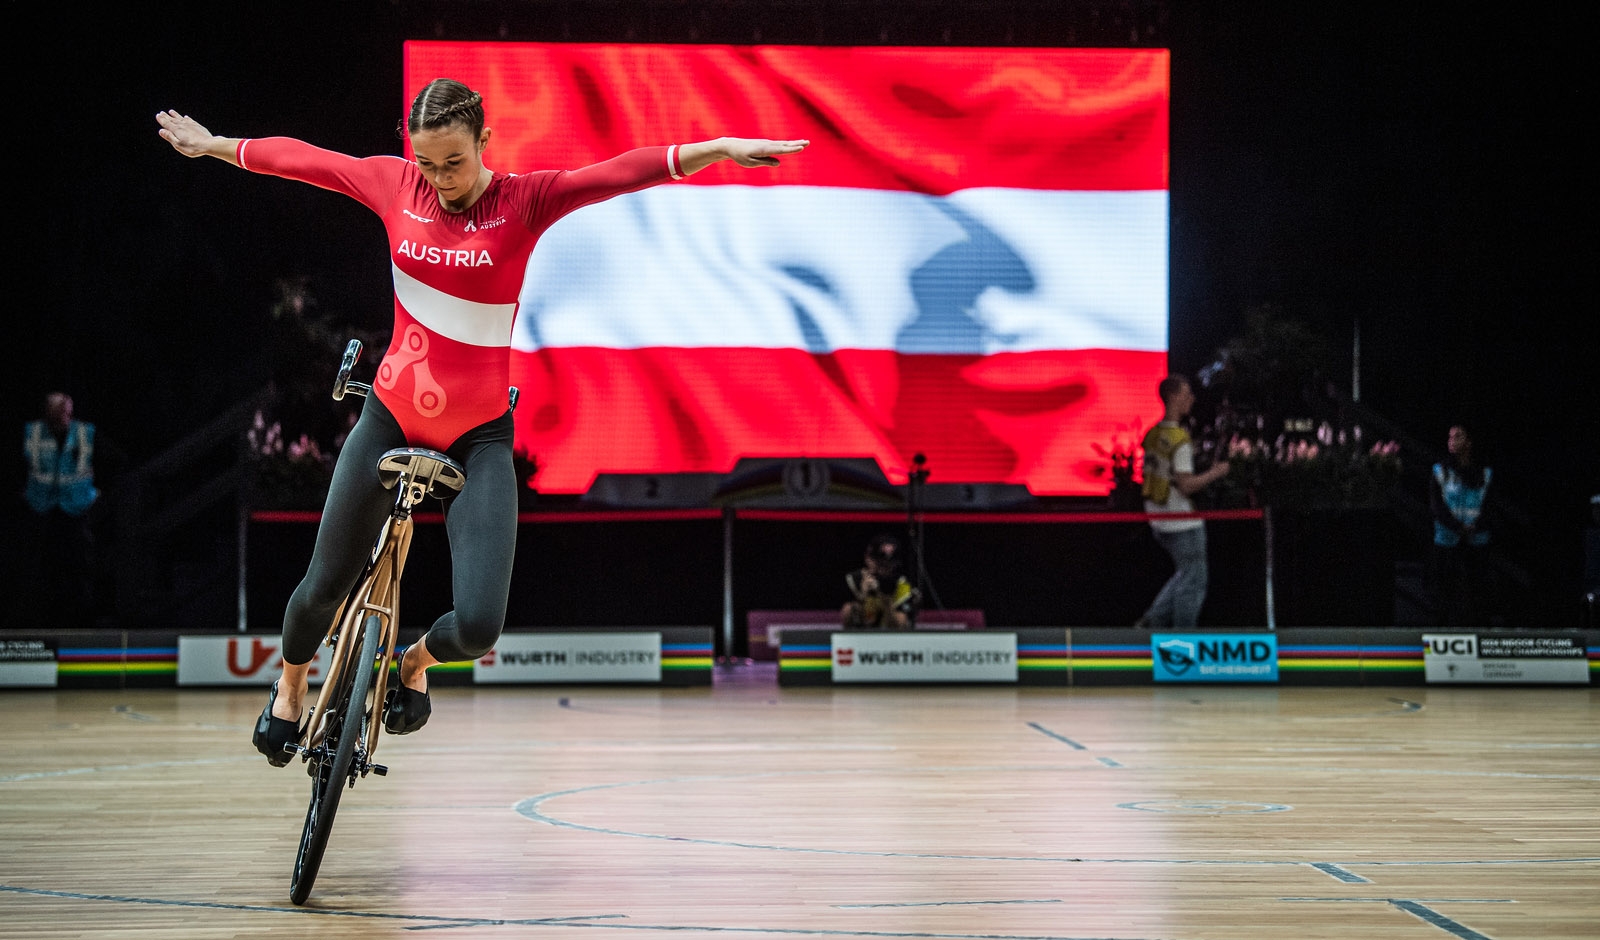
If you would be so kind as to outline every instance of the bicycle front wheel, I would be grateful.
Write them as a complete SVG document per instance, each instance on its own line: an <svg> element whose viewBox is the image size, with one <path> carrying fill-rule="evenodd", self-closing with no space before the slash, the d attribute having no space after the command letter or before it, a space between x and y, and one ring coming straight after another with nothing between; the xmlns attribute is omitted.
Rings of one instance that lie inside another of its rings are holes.
<svg viewBox="0 0 1600 940"><path fill-rule="evenodd" d="M368 721L376 709L369 709L367 702L383 631L378 615L370 615L363 620L357 657L342 673L341 689L331 698L328 707L329 725L321 743L311 755L312 790L291 882L291 899L296 905L303 904L309 895L320 868L342 792L349 781L353 784L352 766L359 743L364 739Z"/></svg>

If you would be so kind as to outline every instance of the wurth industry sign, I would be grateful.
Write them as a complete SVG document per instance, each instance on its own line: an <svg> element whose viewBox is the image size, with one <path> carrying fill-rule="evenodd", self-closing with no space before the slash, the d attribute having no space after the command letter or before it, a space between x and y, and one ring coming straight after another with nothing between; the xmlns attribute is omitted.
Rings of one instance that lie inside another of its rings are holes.
<svg viewBox="0 0 1600 940"><path fill-rule="evenodd" d="M836 632L831 635L832 678L834 682L1017 682L1017 655L1016 634L984 631L942 632L889 631L885 632Z"/></svg>

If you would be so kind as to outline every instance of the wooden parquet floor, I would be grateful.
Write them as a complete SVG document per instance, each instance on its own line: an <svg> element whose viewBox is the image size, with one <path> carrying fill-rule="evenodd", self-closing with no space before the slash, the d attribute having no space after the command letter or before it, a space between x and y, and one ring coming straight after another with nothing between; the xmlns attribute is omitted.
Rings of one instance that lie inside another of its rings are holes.
<svg viewBox="0 0 1600 940"><path fill-rule="evenodd" d="M1190 940L1580 938L1600 937L1600 692L1586 688L1023 687L783 688L755 666L723 673L713 689L436 687L430 726L382 746L388 777L368 777L345 795L317 887L304 908L288 902L288 881L310 784L299 764L273 770L250 748L247 735L265 699L263 690L6 691L0 699L0 937L48 938L418 937L471 938L877 938Z"/></svg>

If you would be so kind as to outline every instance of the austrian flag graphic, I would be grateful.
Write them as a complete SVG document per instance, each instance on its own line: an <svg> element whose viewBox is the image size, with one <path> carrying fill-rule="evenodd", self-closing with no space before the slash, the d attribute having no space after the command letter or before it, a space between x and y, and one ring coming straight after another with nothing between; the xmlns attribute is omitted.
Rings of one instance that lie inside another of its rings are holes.
<svg viewBox="0 0 1600 940"><path fill-rule="evenodd" d="M579 209L544 234L527 269L513 331L512 378L523 394L515 418L518 444L536 455L544 492L583 492L597 473L728 472L741 456L871 457L902 484L913 454L924 453L937 482L1021 482L1037 494L1104 494L1095 447L1131 424L1157 418L1155 386L1168 367L1168 54L1165 50L895 48L412 42L405 46L406 99L434 77L457 78L483 94L491 138L485 163L500 172L577 168L637 148L732 136L811 140L810 148L772 168L744 169L724 161L690 177Z"/></svg>

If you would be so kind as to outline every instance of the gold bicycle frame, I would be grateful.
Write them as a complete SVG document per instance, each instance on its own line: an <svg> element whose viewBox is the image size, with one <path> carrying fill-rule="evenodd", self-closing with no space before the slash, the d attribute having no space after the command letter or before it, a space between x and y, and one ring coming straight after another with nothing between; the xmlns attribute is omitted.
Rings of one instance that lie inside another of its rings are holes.
<svg viewBox="0 0 1600 940"><path fill-rule="evenodd" d="M333 648L329 660L328 674L324 677L316 704L310 712L299 743L308 750L322 743L326 727L326 710L342 675L359 653L356 638L367 615L377 614L384 632L380 644L380 664L366 709L369 716L365 756L369 761L377 748L382 722L382 709L391 665L398 639L399 586L414 531L411 513L413 482L403 479L400 485L406 487L404 512L391 515L374 547L368 570L341 609L323 643Z"/></svg>
<svg viewBox="0 0 1600 940"><path fill-rule="evenodd" d="M367 615L378 615L383 631L377 675L365 707L368 722L365 760L370 761L379 740L389 673L398 639L399 585L409 551L413 529L412 511L429 495L434 495L436 482L458 492L464 482L463 469L444 454L407 447L387 451L379 461L379 471L398 471L396 505L373 547L365 573L340 608L323 642L333 649L316 703L308 713L298 741L302 754L322 743L326 733L326 710L343 673L359 653L356 638ZM331 397L341 401L348 392L364 397L371 393L372 385L348 381L362 350L361 341L353 339L347 344ZM509 406L514 410L518 397L517 388L509 389ZM403 455L390 465L389 457ZM356 664L369 669L374 664Z"/></svg>

